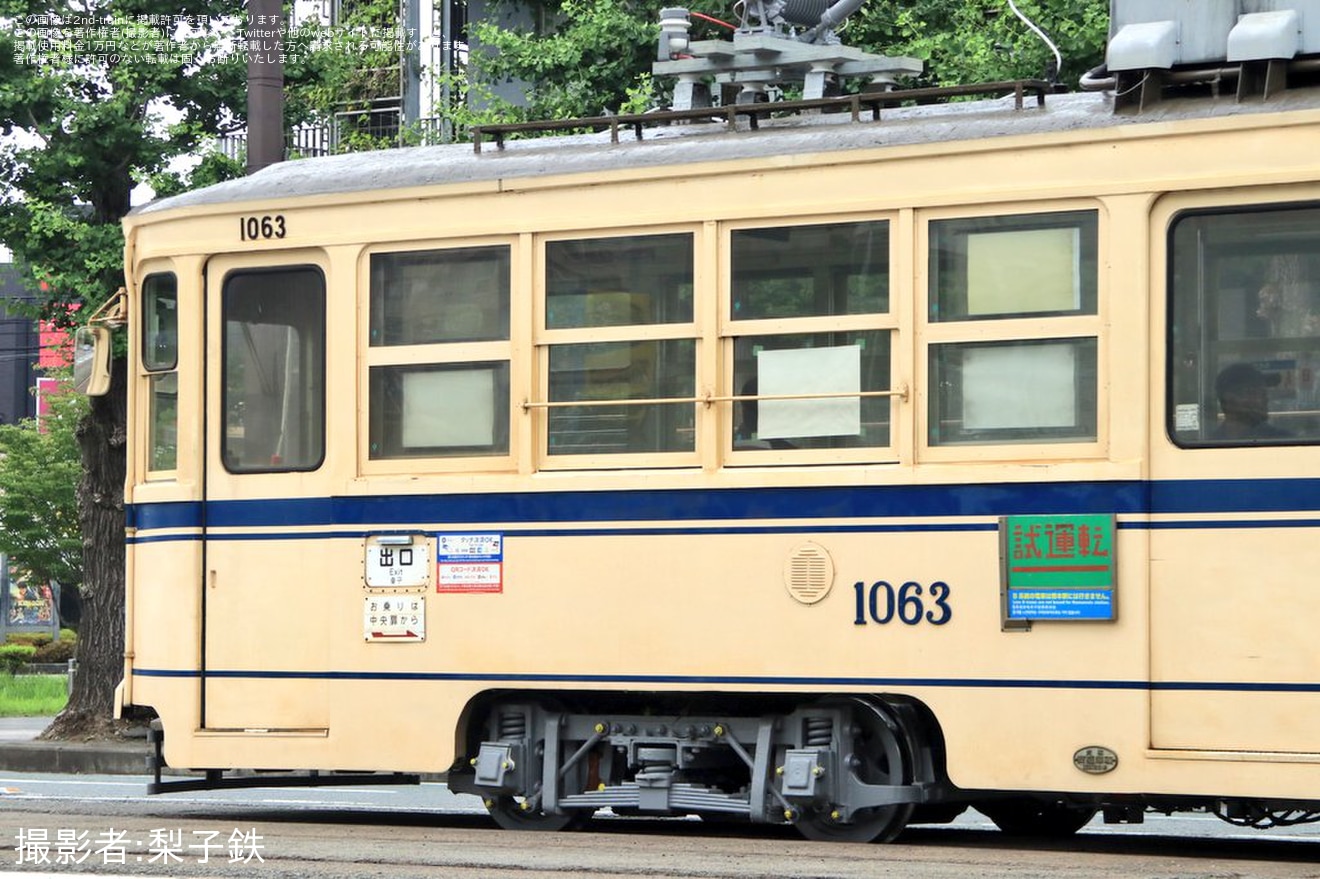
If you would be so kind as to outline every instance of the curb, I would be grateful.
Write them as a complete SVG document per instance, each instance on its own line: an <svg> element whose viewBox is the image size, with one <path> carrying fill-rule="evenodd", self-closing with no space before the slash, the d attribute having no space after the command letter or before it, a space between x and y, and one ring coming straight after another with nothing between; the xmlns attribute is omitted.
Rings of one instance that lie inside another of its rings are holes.
<svg viewBox="0 0 1320 879"><path fill-rule="evenodd" d="M147 760L150 751L145 743L110 746L100 744L69 742L6 742L0 750L0 769L12 772L71 774L97 774L146 775L150 773Z"/></svg>

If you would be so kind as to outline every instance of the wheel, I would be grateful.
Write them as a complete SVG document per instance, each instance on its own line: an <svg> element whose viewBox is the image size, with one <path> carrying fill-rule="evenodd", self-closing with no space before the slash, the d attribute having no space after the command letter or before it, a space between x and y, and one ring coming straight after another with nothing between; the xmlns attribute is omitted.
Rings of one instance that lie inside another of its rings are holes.
<svg viewBox="0 0 1320 879"><path fill-rule="evenodd" d="M912 746L902 725L882 706L863 699L849 699L854 737L851 742L851 755L857 758L853 770L859 780L871 784L910 784L912 780ZM862 842L890 842L904 829L914 810L914 804L897 804L856 810L848 823L833 820L829 806L803 814L795 826L803 836L815 841ZM824 707L837 707L839 703L829 703ZM845 750L845 760L850 754Z"/></svg>
<svg viewBox="0 0 1320 879"><path fill-rule="evenodd" d="M1064 802L1040 800L1029 798L1012 798L978 803L976 808L992 820L1001 831L1009 835L1054 838L1070 837L1088 823L1098 810L1094 807L1073 805Z"/></svg>
<svg viewBox="0 0 1320 879"><path fill-rule="evenodd" d="M504 741L521 742L527 762L526 778L539 779L543 770L543 756L545 749L543 718L549 714L563 714L565 710L557 701L546 700L534 702L493 705L481 726L492 736ZM486 809L499 827L511 830L559 831L585 825L595 810L571 810L563 814L547 813L540 808L539 782L534 782L524 795L503 794L483 796Z"/></svg>
<svg viewBox="0 0 1320 879"><path fill-rule="evenodd" d="M528 830L552 832L579 828L587 823L592 815L577 811L560 814L548 814L537 808L524 808L526 800L511 796L486 797L485 804L490 815L501 828L508 830Z"/></svg>

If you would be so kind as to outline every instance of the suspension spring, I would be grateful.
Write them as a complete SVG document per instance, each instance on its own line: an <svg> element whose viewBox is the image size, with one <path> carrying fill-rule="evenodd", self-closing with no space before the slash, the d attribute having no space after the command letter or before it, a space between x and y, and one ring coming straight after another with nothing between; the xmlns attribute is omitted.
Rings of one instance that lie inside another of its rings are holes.
<svg viewBox="0 0 1320 879"><path fill-rule="evenodd" d="M805 726L804 747L826 748L830 746L832 739L833 723L832 718L825 716L808 716L805 720Z"/></svg>
<svg viewBox="0 0 1320 879"><path fill-rule="evenodd" d="M499 716L498 735L501 740L519 740L526 738L527 728L527 716L520 710L502 712Z"/></svg>

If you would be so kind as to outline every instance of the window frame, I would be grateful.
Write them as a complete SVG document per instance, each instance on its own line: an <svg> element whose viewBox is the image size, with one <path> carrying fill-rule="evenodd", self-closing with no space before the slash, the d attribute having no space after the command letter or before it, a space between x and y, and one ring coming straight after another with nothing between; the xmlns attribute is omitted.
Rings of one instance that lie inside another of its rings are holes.
<svg viewBox="0 0 1320 879"><path fill-rule="evenodd" d="M1175 284L1178 262L1175 249L1177 229L1181 222L1201 218L1311 211L1320 213L1320 193L1313 199L1297 199L1295 190L1290 190L1275 201L1261 200L1270 193L1253 193L1250 202L1222 198L1184 198L1160 205L1156 215L1163 220L1163 260L1164 330L1162 340L1163 349L1164 389L1160 417L1165 436L1173 447L1201 454L1209 450L1270 449L1277 455L1288 449L1305 449L1320 444L1320 435L1247 439L1215 438L1189 440L1178 435L1178 410L1177 363L1185 351L1174 342L1178 331L1178 299ZM1320 369L1320 335L1291 337L1267 336L1226 340L1222 335L1209 340L1204 326L1196 340L1198 378L1210 387L1195 405L1203 406L1209 398L1211 410L1208 417L1218 418L1219 408L1213 389L1216 376L1206 374L1200 358L1209 345L1225 346L1256 355L1286 353L1306 346L1286 343L1313 339L1316 350L1315 366ZM1203 312L1207 305L1205 297L1197 295L1196 308ZM1198 410L1198 422L1208 413ZM1288 410L1271 410L1271 415ZM1215 374L1224 369L1222 365L1215 370Z"/></svg>
<svg viewBox="0 0 1320 879"><path fill-rule="evenodd" d="M703 268L710 247L702 227L694 224L665 224L624 229L588 229L536 234L534 240L532 358L534 366L533 393L524 406L532 416L536 471L556 471L594 469L651 469L699 466L703 456L703 403L698 402L704 388L710 387L702 327L707 319L701 312L702 291L709 275ZM693 448L677 451L564 454L550 454L550 411L551 349L558 346L592 343L670 341L693 341L693 397L661 397L644 399L672 400L674 406L686 404L693 407ZM693 312L691 320L683 322L549 328L548 323L547 244L558 241L622 239L664 235L689 235L692 246L691 280Z"/></svg>
<svg viewBox="0 0 1320 879"><path fill-rule="evenodd" d="M899 211L759 218L722 223L719 232L719 286L717 298L717 320L721 382L719 421L719 448L723 465L736 468L793 464L870 463L895 463L900 460L903 399L909 392L899 367L905 317L899 304L907 293L899 270L901 230ZM746 396L735 385L737 346L739 339L770 336L797 336L864 332L889 333L889 389L877 389L889 395L889 440L882 445L811 448L738 448L736 439L738 398ZM844 314L818 314L788 317L735 318L733 314L734 294L733 236L737 232L766 229L835 226L864 223L885 223L888 242L887 264L888 272L887 311Z"/></svg>
<svg viewBox="0 0 1320 879"><path fill-rule="evenodd" d="M328 456L329 418L329 387L330 377L328 351L330 340L330 289L325 269L317 263L290 262L267 265L242 265L226 270L218 281L219 311L217 329L220 341L218 376L219 437L217 451L222 466L231 477L241 477L253 475L314 472L321 468ZM319 351L315 352L319 374L319 456L295 466L286 465L237 468L231 465L227 455L229 393L226 385L230 374L228 327L230 311L230 282L237 277L253 275L274 275L309 271L320 280Z"/></svg>
<svg viewBox="0 0 1320 879"><path fill-rule="evenodd" d="M365 476L419 472L438 473L515 470L518 466L519 444L523 442L520 405L523 383L516 360L526 305L519 292L525 276L522 264L525 242L518 236L489 236L386 242L362 249L358 267L360 364L359 380L362 402L358 412L359 450L359 473ZM373 256L466 250L502 246L508 250L508 333L505 339L476 341L441 341L416 344L371 345L372 279ZM444 368L504 363L507 369L506 429L506 448L486 454L372 456L372 370L380 368Z"/></svg>
<svg viewBox="0 0 1320 879"><path fill-rule="evenodd" d="M179 352L180 326L180 273L173 264L156 267L144 267L138 287L139 299L144 317L140 324L137 342L139 349L136 364L143 391L143 444L142 470L145 481L161 481L178 479L180 453L178 407L180 388L180 361ZM174 282L174 359L167 365L152 365L148 363L151 335L147 315L148 285L153 279L168 275ZM154 467L156 443L156 382L172 375L175 384L174 463L172 467Z"/></svg>
<svg viewBox="0 0 1320 879"><path fill-rule="evenodd" d="M1039 202L1004 203L920 210L916 219L914 305L916 316L916 351L915 438L919 461L935 463L1023 459L1057 460L1098 459L1107 456L1109 438L1108 361L1109 219L1105 204L1097 198ZM933 279L931 271L932 225L945 221L1061 215L1083 212L1095 214L1095 313L1060 312L937 320L932 318ZM933 396L932 351L940 345L1067 341L1089 339L1095 341L1095 437L1070 440L1052 438L1039 440L968 442L932 442Z"/></svg>

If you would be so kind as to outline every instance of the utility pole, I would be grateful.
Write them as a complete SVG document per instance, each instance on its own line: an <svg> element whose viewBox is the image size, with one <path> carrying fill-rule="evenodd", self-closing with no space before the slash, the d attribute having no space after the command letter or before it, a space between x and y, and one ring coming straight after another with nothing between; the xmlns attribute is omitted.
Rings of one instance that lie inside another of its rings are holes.
<svg viewBox="0 0 1320 879"><path fill-rule="evenodd" d="M280 0L250 0L248 7L249 17L247 35L247 108L248 112L247 173L251 174L269 165L282 161L284 156L283 91L283 18Z"/></svg>

